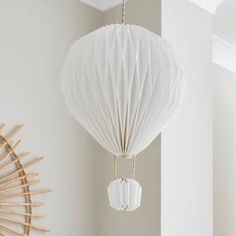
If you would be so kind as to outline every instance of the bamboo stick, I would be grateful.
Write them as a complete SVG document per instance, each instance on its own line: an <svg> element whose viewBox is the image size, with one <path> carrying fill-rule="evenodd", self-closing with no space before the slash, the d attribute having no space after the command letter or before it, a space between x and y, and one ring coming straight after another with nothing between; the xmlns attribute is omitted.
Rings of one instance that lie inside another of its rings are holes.
<svg viewBox="0 0 236 236"><path fill-rule="evenodd" d="M15 230L10 228L10 227L0 224L0 228L1 228L8 231L17 235L23 236L27 236L26 235L19 232Z"/></svg>
<svg viewBox="0 0 236 236"><path fill-rule="evenodd" d="M38 180L30 182L28 182L28 183L13 187L2 189L1 188L0 193L3 193L17 190L22 189L27 186L31 186L39 183L41 182Z"/></svg>
<svg viewBox="0 0 236 236"><path fill-rule="evenodd" d="M37 163L43 160L44 158L45 157L41 157L37 158L28 163L24 165L24 168L28 168Z"/></svg>
<svg viewBox="0 0 236 236"><path fill-rule="evenodd" d="M0 125L0 130L2 130L4 128L5 124L3 123L1 124Z"/></svg>
<svg viewBox="0 0 236 236"><path fill-rule="evenodd" d="M0 213L10 214L14 215L25 216L29 216L35 218L44 218L44 216L42 215L37 214L33 214L21 212L9 210L0 209Z"/></svg>
<svg viewBox="0 0 236 236"><path fill-rule="evenodd" d="M36 225L27 223L16 219L12 219L7 217L0 217L0 220L5 221L6 221L18 224L25 226L31 227L33 229L45 232L49 232L49 230L41 226Z"/></svg>
<svg viewBox="0 0 236 236"><path fill-rule="evenodd" d="M0 162L4 161L14 150L19 144L20 144L21 140L19 140L12 146L11 150L9 150L6 154L5 152L5 156L4 154L2 158L1 156Z"/></svg>
<svg viewBox="0 0 236 236"><path fill-rule="evenodd" d="M24 169L28 168L41 161L45 158L42 157L40 158L34 159L34 160L28 163L23 167L25 168L21 168L17 170L16 170L10 174L7 175L0 179L0 183L9 178L19 173L20 171L21 173Z"/></svg>
<svg viewBox="0 0 236 236"><path fill-rule="evenodd" d="M25 179L29 179L31 177L39 176L39 173L32 173L19 177L12 179L9 180L4 182L1 184L0 185L0 189L5 186L9 185L21 180L27 178Z"/></svg>
<svg viewBox="0 0 236 236"><path fill-rule="evenodd" d="M19 125L18 125L11 131L5 136L5 139L9 141L12 137L16 135L16 134L23 126L23 124Z"/></svg>
<svg viewBox="0 0 236 236"><path fill-rule="evenodd" d="M5 169L19 161L28 156L30 153L26 152L28 153L24 153L18 156L18 158L13 160L9 163L1 167L0 166L0 171L4 170Z"/></svg>
<svg viewBox="0 0 236 236"><path fill-rule="evenodd" d="M0 202L0 207L5 206L31 206L38 207L43 206L43 203L38 202L30 203L15 202Z"/></svg>
<svg viewBox="0 0 236 236"><path fill-rule="evenodd" d="M5 176L0 179L0 183L1 183L7 179L17 174L18 174L18 173L23 171L23 168L19 168L21 169L18 169L9 174Z"/></svg>
<svg viewBox="0 0 236 236"><path fill-rule="evenodd" d="M20 236L28 236L30 229L32 229L44 232L49 232L49 230L41 226L35 225L31 223L33 217L38 218L44 217L41 215L32 213L32 207L40 206L44 204L36 202L31 202L31 196L51 192L51 189L44 189L31 191L29 187L40 182L37 179L30 182L27 180L31 177L37 176L39 173L33 173L26 175L25 169L30 167L44 159L43 157L37 158L24 164L20 161L25 157L29 154L28 153L19 155L16 154L14 150L20 142L19 140L15 145L11 145L11 141L10 141L23 126L24 125L17 125L14 129L9 132L6 136L0 136L0 149L4 147L6 150L0 159L0 162L2 162L11 155L12 159L6 164L5 162L0 168L0 172L11 166L15 164L17 165L17 169L8 174L7 174L0 179L0 222L5 221L11 223L20 225L25 226L24 232L19 232L10 226L0 223L0 228ZM2 199L15 198L21 196L25 196L25 201L19 202L1 202ZM20 207L26 207L27 211L25 212L18 211L6 209L11 206ZM15 219L11 217L18 216L25 216L26 221ZM4 124L0 124L0 131L4 126ZM20 185L14 184L12 183L16 183L20 180ZM22 188L24 192L19 191ZM3 193L9 193L5 195ZM7 207L5 209L1 207ZM3 236L2 232L0 236Z"/></svg>
<svg viewBox="0 0 236 236"><path fill-rule="evenodd" d="M6 140L1 144L0 149L0 150L7 145L7 141Z"/></svg>
<svg viewBox="0 0 236 236"><path fill-rule="evenodd" d="M49 189L44 189L42 190L32 191L21 193L12 194L6 195L0 195L0 199L14 198L19 196L34 195L42 194L47 193L52 191Z"/></svg>

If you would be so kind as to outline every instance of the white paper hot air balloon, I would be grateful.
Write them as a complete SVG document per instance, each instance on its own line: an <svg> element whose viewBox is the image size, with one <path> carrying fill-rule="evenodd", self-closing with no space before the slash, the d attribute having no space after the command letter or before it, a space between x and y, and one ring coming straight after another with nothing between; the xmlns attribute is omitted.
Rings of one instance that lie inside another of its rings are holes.
<svg viewBox="0 0 236 236"><path fill-rule="evenodd" d="M62 86L68 108L70 112L97 141L103 147L115 156L120 157L131 158L139 153L143 150L159 135L162 130L174 116L178 110L183 92L184 82L182 69L174 55L171 46L164 40L157 35L140 26L123 24L116 24L103 27L81 38L73 44L70 50L62 72Z"/></svg>

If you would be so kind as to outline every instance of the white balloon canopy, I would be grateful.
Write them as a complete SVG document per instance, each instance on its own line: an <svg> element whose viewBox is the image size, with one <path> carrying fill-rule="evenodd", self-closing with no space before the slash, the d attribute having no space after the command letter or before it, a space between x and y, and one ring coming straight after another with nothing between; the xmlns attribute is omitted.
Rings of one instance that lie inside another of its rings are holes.
<svg viewBox="0 0 236 236"><path fill-rule="evenodd" d="M168 42L146 29L139 26L122 24L116 24L103 27L79 39L71 48L64 66L62 74L62 85L68 108L70 112L97 141L98 143L115 156L120 156L130 158L136 155L146 148L160 133L163 129L174 116L178 110L183 92L184 82L182 69L175 57L171 47Z"/></svg>

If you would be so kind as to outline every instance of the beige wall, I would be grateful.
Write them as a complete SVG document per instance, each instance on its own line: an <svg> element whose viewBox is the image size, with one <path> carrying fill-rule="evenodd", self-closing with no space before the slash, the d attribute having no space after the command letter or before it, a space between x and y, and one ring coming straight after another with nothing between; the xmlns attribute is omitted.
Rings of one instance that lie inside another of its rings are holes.
<svg viewBox="0 0 236 236"><path fill-rule="evenodd" d="M47 196L41 196L40 201L45 201L45 207L37 211L47 216L40 223L50 228L52 236L93 236L98 235L99 222L97 212L96 194L102 190L97 179L102 173L98 163L96 163L97 158L102 155L103 151L78 124L69 114L65 106L60 86L60 71L69 47L75 39L99 27L102 23L102 14L97 11L82 4L75 0L0 0L0 103L1 111L0 122L4 122L10 127L18 123L24 123L25 127L18 136L23 142L21 150L30 152L34 155L44 155L46 160L35 169L41 173L41 186L49 187L54 191ZM40 235L35 232L31 235Z"/></svg>
<svg viewBox="0 0 236 236"><path fill-rule="evenodd" d="M45 207L39 211L47 216L41 223L51 229L50 235L87 236L128 236L132 235L139 236L147 235L158 236L160 232L160 136L153 143L145 152L141 153L137 162L137 178L143 186L143 198L142 207L137 211L129 214L117 212L109 208L106 189L112 178L112 157L102 149L70 115L66 108L60 86L60 71L70 45L77 39L87 33L105 24L116 22L120 19L120 7L115 8L103 14L75 0L1 0L0 5L0 92L1 122L5 122L10 127L18 123L24 123L25 127L20 136L24 143L22 150L29 151L34 155L44 155L46 159L43 164L36 168L41 174L42 185L52 188L53 192L47 196L43 196L40 200L45 202ZM143 25L156 33L160 33L160 1L154 0L133 0L127 4L127 22ZM132 163L120 163L122 172L128 173L128 167ZM39 235L35 231L34 235Z"/></svg>
<svg viewBox="0 0 236 236"><path fill-rule="evenodd" d="M160 235L160 147L161 139L160 136L152 143L152 145L139 155L137 161L137 180L141 183L143 190L142 206L136 211L131 213L119 212L113 210L108 206L108 202L106 189L113 176L112 162L112 158L108 153L107 157L100 158L103 168L101 172L100 180L102 185L98 195L99 200L100 222L100 229L96 235L99 236L134 236L141 236L145 235L156 236ZM126 14L126 22L130 24L135 24L143 26L160 35L161 29L161 1L157 0L133 0L127 3ZM104 13L104 24L120 23L121 15L121 7L119 6ZM120 177L129 177L131 173L131 163L128 161L119 161Z"/></svg>

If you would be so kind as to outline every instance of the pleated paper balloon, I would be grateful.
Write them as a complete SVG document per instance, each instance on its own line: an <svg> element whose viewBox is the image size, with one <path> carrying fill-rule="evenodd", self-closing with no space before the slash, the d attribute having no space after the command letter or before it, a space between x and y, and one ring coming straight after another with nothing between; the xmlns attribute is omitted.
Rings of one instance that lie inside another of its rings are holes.
<svg viewBox="0 0 236 236"><path fill-rule="evenodd" d="M165 41L155 34L141 27L133 25L121 25L117 24L103 27L79 39L71 48L63 69L62 78L62 85L68 108L70 112L97 141L98 143L115 156L123 156L130 158L144 150L159 134L169 121L176 113L178 109L183 91L183 74L180 66L174 56L170 45Z"/></svg>
<svg viewBox="0 0 236 236"><path fill-rule="evenodd" d="M102 146L116 157L123 157L129 159L134 157L148 146L160 133L163 129L174 116L178 110L183 92L184 82L182 70L172 51L171 45L155 34L139 26L122 24L116 24L103 27L79 39L71 48L64 66L62 74L62 85L67 105L70 112L95 139ZM138 199L139 204L141 200L141 192L133 191L128 186L124 192L119 189L124 185L122 179L118 179L121 181L113 181L108 190L109 194L110 204L115 209L123 209L119 205L120 199L124 199L127 193L131 194L128 207L126 204L124 209L132 210L136 209L140 205L131 199ZM123 198L120 194L124 194Z"/></svg>

